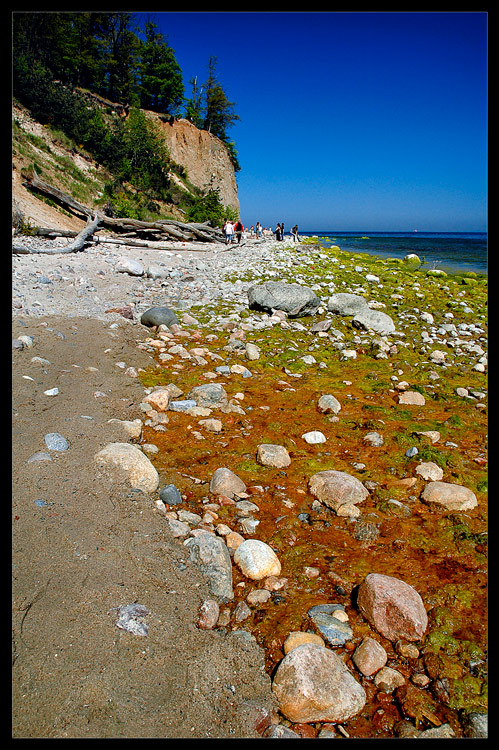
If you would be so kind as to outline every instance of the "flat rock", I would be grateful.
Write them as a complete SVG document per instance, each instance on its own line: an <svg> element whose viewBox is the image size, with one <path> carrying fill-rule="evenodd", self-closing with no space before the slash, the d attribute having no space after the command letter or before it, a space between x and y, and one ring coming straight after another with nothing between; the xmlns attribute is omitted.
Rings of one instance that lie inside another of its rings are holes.
<svg viewBox="0 0 499 750"><path fill-rule="evenodd" d="M356 314L352 320L352 325L356 328L363 330L371 330L381 334L387 334L395 331L395 325L391 317L385 313L367 307Z"/></svg>
<svg viewBox="0 0 499 750"><path fill-rule="evenodd" d="M227 393L221 384L217 383L207 383L193 388L187 395L187 398L195 401L197 406L202 407L215 408L225 406L228 401Z"/></svg>
<svg viewBox="0 0 499 750"><path fill-rule="evenodd" d="M367 300L362 296L349 293L338 292L331 295L328 300L327 306L329 311L342 316L353 316L365 310L369 310Z"/></svg>
<svg viewBox="0 0 499 750"><path fill-rule="evenodd" d="M282 281L268 281L261 284L252 285L248 290L249 309L271 313L273 309L283 310L291 318L314 314L321 303L319 298L310 288L294 283L289 284Z"/></svg>

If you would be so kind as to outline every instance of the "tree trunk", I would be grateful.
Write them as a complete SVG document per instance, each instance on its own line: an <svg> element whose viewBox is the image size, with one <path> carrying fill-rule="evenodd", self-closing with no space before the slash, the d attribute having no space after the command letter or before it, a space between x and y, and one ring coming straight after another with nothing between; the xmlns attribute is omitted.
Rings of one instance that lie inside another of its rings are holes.
<svg viewBox="0 0 499 750"><path fill-rule="evenodd" d="M86 225L76 237L74 242L65 247L49 248L29 248L22 246L13 246L12 250L14 254L67 254L82 251L91 242L92 238L100 223L100 218L97 214L93 220L88 220Z"/></svg>

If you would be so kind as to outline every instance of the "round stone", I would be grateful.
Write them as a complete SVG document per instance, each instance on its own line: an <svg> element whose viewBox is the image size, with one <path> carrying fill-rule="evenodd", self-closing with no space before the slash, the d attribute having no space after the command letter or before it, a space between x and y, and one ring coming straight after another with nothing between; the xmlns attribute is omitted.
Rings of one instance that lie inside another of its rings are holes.
<svg viewBox="0 0 499 750"><path fill-rule="evenodd" d="M247 539L238 546L234 554L234 561L238 566L244 575L254 580L259 580L271 575L279 575L281 571L281 564L277 556L270 546L260 540L252 539Z"/></svg>

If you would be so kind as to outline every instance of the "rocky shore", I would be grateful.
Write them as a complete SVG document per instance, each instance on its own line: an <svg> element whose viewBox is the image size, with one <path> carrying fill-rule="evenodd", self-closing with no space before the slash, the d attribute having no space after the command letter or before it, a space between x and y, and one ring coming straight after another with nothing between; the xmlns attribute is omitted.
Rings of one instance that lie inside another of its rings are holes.
<svg viewBox="0 0 499 750"><path fill-rule="evenodd" d="M482 280L413 273L402 264L343 254L340 249L247 239L238 246L173 243L167 252L97 243L81 254L21 255L13 258L13 616L14 737L477 737L486 735L484 661L486 505L484 489L487 349ZM444 654L442 619L449 608L455 621L453 663ZM154 326L154 308L170 311L166 325ZM474 589L466 594L459 586L465 569ZM466 549L455 529L467 524Z"/></svg>

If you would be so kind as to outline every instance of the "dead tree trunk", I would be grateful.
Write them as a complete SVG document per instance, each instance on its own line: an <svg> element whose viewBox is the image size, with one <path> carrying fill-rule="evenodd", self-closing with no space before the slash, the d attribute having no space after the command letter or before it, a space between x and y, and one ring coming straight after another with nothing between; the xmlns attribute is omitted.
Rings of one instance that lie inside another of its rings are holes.
<svg viewBox="0 0 499 750"><path fill-rule="evenodd" d="M75 241L64 247L54 247L32 248L13 245L13 254L67 254L82 251L92 240L93 235L97 229L100 223L100 216L96 215L92 220L88 220L86 225L76 237Z"/></svg>

